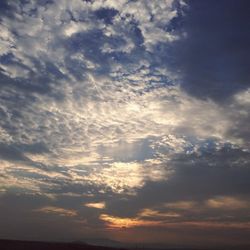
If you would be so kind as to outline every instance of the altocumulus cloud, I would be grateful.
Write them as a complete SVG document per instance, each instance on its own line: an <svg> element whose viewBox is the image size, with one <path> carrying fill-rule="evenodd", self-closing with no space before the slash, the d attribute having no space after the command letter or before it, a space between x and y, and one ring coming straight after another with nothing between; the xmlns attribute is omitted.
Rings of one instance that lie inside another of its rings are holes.
<svg viewBox="0 0 250 250"><path fill-rule="evenodd" d="M180 0L138 1L115 0L85 1L77 0L31 1L3 1L0 5L0 156L0 218L4 226L0 231L2 237L50 239L56 230L59 239L77 239L97 235L132 241L136 232L146 238L152 227L159 230L159 236L148 237L149 241L175 242L179 235L185 233L184 242L190 243L201 228L197 242L208 241L217 237L221 243L226 242L222 235L231 236L235 231L237 236L231 238L231 243L248 242L245 236L249 231L249 179L250 175L249 128L250 92L245 68L234 67L249 50L245 45L240 52L235 42L228 42L228 38L239 38L241 44L247 45L240 32L230 33L226 27L226 21L231 15L235 17L230 24L234 30L240 29L244 33L248 17L244 14L242 20L232 6L242 9L246 1L218 1L184 1ZM208 20L217 20L221 24L214 29ZM16 219L17 226L14 230L11 225ZM206 50L210 45L212 40L211 52ZM17 214L14 208L16 204L19 209ZM206 9L203 17L202 7ZM226 60L225 66L220 65Z"/></svg>

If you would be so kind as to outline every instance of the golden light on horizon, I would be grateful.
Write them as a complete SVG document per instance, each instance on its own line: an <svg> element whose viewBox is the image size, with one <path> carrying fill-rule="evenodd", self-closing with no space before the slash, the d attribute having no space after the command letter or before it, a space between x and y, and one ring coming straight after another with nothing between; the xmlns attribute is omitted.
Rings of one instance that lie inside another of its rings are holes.
<svg viewBox="0 0 250 250"><path fill-rule="evenodd" d="M136 218L125 218L112 216L105 214L101 214L99 218L103 221L106 222L108 227L111 228L127 228L140 227L157 226L162 224L162 222L161 221L145 220L135 217Z"/></svg>

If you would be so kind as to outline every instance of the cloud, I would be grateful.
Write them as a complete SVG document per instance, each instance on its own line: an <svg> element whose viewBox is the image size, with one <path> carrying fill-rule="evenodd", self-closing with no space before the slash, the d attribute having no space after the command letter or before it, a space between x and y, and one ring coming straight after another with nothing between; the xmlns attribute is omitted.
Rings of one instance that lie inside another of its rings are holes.
<svg viewBox="0 0 250 250"><path fill-rule="evenodd" d="M247 25L249 18L247 10L250 4L246 1L239 2L222 0L222 1L205 2L199 1L186 1L187 6L182 24L182 29L185 35L178 45L171 48L173 50L178 50L174 65L175 69L182 72L182 86L189 94L202 99L212 99L221 102L223 102L239 91L249 88L249 81L247 65L249 64L249 45L250 38Z"/></svg>
<svg viewBox="0 0 250 250"><path fill-rule="evenodd" d="M174 202L167 203L164 205L168 208L171 208L179 210L179 209L182 210L190 209L194 208L196 204L194 203L196 202L190 201L178 201Z"/></svg>
<svg viewBox="0 0 250 250"><path fill-rule="evenodd" d="M167 173L163 172L160 168L156 170L157 169L151 169L150 166L147 168L144 163L144 166L135 162L126 163L120 162L115 162L109 167L103 167L100 172L96 171L91 173L90 176L86 176L86 179L90 181L95 183L95 185L104 185L111 189L114 192L120 193L127 192L133 194L134 191L144 185L145 181L149 180L156 181L167 178Z"/></svg>
<svg viewBox="0 0 250 250"><path fill-rule="evenodd" d="M234 197L217 197L215 198L209 199L207 202L207 206L212 207L210 208L221 209L227 209L231 210L249 208L250 204L249 202L244 200L238 199Z"/></svg>
<svg viewBox="0 0 250 250"><path fill-rule="evenodd" d="M155 219L164 218L169 218L167 217L171 218L180 217L181 215L177 213L173 212L160 212L156 210L148 209L143 209L139 214L140 217L144 217L145 218L150 217Z"/></svg>
<svg viewBox="0 0 250 250"><path fill-rule="evenodd" d="M105 202L97 202L93 203L85 203L84 205L87 207L99 209L104 209L106 206Z"/></svg>
<svg viewBox="0 0 250 250"><path fill-rule="evenodd" d="M55 214L61 216L67 216L72 217L77 215L77 212L74 210L61 208L59 207L48 206L44 207L34 210L35 212L50 213Z"/></svg>

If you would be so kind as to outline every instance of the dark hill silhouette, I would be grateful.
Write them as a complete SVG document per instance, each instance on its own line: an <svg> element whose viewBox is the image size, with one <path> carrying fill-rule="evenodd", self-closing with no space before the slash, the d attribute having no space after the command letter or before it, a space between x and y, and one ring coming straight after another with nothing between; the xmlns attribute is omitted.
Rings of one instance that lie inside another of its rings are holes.
<svg viewBox="0 0 250 250"><path fill-rule="evenodd" d="M111 250L114 248L100 246L96 246L90 245L83 243L74 243L76 242L69 243L47 242L31 241L27 241L7 240L0 240L0 249L3 250Z"/></svg>
<svg viewBox="0 0 250 250"><path fill-rule="evenodd" d="M87 244L83 242L53 242L31 241L8 240L0 240L0 250L152 250L159 249L164 250L162 249L169 250L248 250L250 249L249 245L247 246L222 247L211 247L213 248L205 247L177 247L150 247L151 246L145 247L115 247L99 246Z"/></svg>

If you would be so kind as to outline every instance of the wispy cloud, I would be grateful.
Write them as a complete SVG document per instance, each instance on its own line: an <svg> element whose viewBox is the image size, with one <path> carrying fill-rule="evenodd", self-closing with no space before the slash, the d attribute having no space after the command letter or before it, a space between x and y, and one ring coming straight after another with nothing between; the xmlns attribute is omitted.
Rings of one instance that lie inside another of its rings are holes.
<svg viewBox="0 0 250 250"><path fill-rule="evenodd" d="M61 216L68 216L70 217L77 216L77 212L75 210L62 208L59 207L47 206L45 207L44 207L34 210L35 212L50 213L55 214Z"/></svg>
<svg viewBox="0 0 250 250"><path fill-rule="evenodd" d="M106 206L105 202L95 202L91 203L88 203L84 204L86 207L100 209L104 209Z"/></svg>

